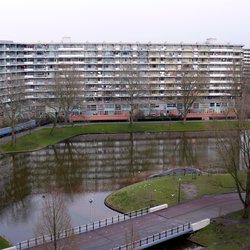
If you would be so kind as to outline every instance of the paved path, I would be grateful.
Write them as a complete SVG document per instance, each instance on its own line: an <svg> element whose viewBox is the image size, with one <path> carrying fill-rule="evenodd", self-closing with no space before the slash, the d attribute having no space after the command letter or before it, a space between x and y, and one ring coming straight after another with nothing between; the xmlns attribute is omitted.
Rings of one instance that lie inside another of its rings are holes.
<svg viewBox="0 0 250 250"><path fill-rule="evenodd" d="M112 225L89 232L76 235L74 239L74 244L78 244L76 249L89 250L105 250L129 243L131 240L133 230L134 240L140 239L182 224L189 222L193 223L207 218L213 218L243 209L237 193L232 193L228 194L205 196L199 199L193 200L152 213L127 221ZM34 247L29 249L45 249L41 247Z"/></svg>

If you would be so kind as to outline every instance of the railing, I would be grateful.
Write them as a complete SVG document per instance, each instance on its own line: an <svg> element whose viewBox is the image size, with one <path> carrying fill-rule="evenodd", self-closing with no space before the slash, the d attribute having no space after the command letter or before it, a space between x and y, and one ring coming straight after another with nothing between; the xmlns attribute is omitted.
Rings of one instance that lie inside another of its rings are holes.
<svg viewBox="0 0 250 250"><path fill-rule="evenodd" d="M76 227L66 230L57 233L56 238L57 239L62 239L70 236L87 232L110 225L114 224L134 218L142 216L149 213L149 208L144 208L139 210L138 210L127 213L122 215L118 215L113 217L101 220ZM32 247L52 242L54 241L54 236L52 235L43 235L45 236L41 236L24 241L18 243L16 246L18 250L26 249Z"/></svg>
<svg viewBox="0 0 250 250"><path fill-rule="evenodd" d="M178 236L187 233L192 232L192 229L190 223L188 223L167 230L147 237L139 240L137 240L128 244L112 248L112 250L126 250L142 249L162 242L167 240L168 239L174 238L174 236Z"/></svg>

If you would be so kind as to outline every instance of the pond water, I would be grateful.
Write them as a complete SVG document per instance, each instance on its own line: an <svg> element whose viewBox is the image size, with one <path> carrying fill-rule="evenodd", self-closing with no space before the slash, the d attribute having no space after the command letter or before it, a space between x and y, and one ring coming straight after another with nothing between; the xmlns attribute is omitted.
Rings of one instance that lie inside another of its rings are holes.
<svg viewBox="0 0 250 250"><path fill-rule="evenodd" d="M72 220L73 226L81 225L93 221L113 216L117 213L107 208L103 203L106 196L114 191L131 184L143 180L149 176L176 167L194 167L201 170L220 171L222 165L218 159L216 151L216 139L211 137L208 133L186 133L157 133L98 135L82 135L46 148L41 150L27 153L0 155L0 234L14 244L20 241L32 238L34 229L41 211L43 196L53 187L57 187L65 193L66 201ZM93 203L89 203L90 199L93 199Z"/></svg>

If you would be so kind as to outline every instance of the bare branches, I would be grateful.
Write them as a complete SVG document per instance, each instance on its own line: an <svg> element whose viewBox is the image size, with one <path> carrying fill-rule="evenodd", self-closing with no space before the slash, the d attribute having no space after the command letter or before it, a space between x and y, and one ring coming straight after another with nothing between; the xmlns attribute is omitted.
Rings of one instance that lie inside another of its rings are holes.
<svg viewBox="0 0 250 250"><path fill-rule="evenodd" d="M70 243L65 240L63 241L59 241L58 236L58 234L64 230L72 228L71 227L71 219L68 210L66 206L65 201L63 194L60 193L56 191L52 191L50 194L46 194L45 198L44 199L41 214L41 216L37 225L35 229L35 233L38 237L39 236L51 235L53 239L53 248L51 248L55 250L60 249L63 247L59 244L68 244Z"/></svg>
<svg viewBox="0 0 250 250"><path fill-rule="evenodd" d="M238 116L238 122L237 127L228 127L224 132L220 131L217 140L217 144L218 152L227 170L234 180L236 185L237 191L239 195L241 201L244 207L243 218L249 218L250 214L250 130L245 126L245 122L243 119L245 116L244 112L241 116ZM243 172L247 176L241 176ZM243 196L243 191L245 193ZM245 106L243 110L245 110Z"/></svg>
<svg viewBox="0 0 250 250"><path fill-rule="evenodd" d="M15 146L16 142L15 127L18 121L22 116L24 111L25 87L23 79L11 77L10 77L4 81L3 85L3 89L1 89L0 108L0 110L2 110L4 117L7 118L8 122L10 125L12 129L12 145Z"/></svg>
<svg viewBox="0 0 250 250"><path fill-rule="evenodd" d="M179 111L182 114L184 123L185 123L187 116L188 112L189 114L190 109L199 96L203 96L206 91L207 87L207 76L206 72L202 72L197 69L194 69L192 64L183 64L181 68L180 79L179 79L181 87L181 94L180 99L181 99Z"/></svg>
<svg viewBox="0 0 250 250"><path fill-rule="evenodd" d="M119 81L120 81L120 85L126 97L126 101L129 107L130 124L132 124L134 119L135 113L139 111L139 107L144 104L143 103L143 98L147 98L147 91L149 91L149 87L148 82L146 79L141 76L139 69L137 65L124 65L120 74Z"/></svg>
<svg viewBox="0 0 250 250"><path fill-rule="evenodd" d="M55 98L54 101L54 109L57 108L58 112L64 112L64 117L66 121L70 121L70 113L76 108L80 108L84 103L84 89L83 78L82 78L79 70L75 66L71 65L59 65L55 73L54 81L52 87L53 93Z"/></svg>

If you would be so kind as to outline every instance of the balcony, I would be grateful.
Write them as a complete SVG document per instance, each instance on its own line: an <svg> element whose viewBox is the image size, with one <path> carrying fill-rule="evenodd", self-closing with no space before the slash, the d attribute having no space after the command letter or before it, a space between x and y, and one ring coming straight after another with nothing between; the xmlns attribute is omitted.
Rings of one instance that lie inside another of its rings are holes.
<svg viewBox="0 0 250 250"><path fill-rule="evenodd" d="M32 95L28 95L24 97L26 98L24 99L32 99L36 97Z"/></svg>
<svg viewBox="0 0 250 250"><path fill-rule="evenodd" d="M233 62L228 62L214 61L210 61L209 64L219 64L224 65L233 64Z"/></svg>
<svg viewBox="0 0 250 250"><path fill-rule="evenodd" d="M209 68L210 71L227 71L231 69L229 68L223 67L219 67L213 68L215 67L211 68L213 67Z"/></svg>
<svg viewBox="0 0 250 250"><path fill-rule="evenodd" d="M35 90L33 89L25 89L26 94L28 92L33 92Z"/></svg>
<svg viewBox="0 0 250 250"><path fill-rule="evenodd" d="M214 52L233 52L233 49L225 49L219 48L215 48L213 49L209 49L209 51Z"/></svg>
<svg viewBox="0 0 250 250"><path fill-rule="evenodd" d="M35 56L32 54L25 54L27 55L23 55L22 57L27 58L33 58Z"/></svg>
<svg viewBox="0 0 250 250"><path fill-rule="evenodd" d="M25 48L22 50L27 51L34 51L34 48Z"/></svg>
<svg viewBox="0 0 250 250"><path fill-rule="evenodd" d="M30 86L28 85L33 85L35 83L31 81L28 82L25 82L25 85Z"/></svg>
<svg viewBox="0 0 250 250"><path fill-rule="evenodd" d="M211 55L208 57L213 58L232 58L235 56L231 55Z"/></svg>
<svg viewBox="0 0 250 250"><path fill-rule="evenodd" d="M213 77L226 77L228 75L224 74L211 74L208 76Z"/></svg>
<svg viewBox="0 0 250 250"><path fill-rule="evenodd" d="M28 65L33 65L34 63L35 62L25 61L27 62L23 62L23 64Z"/></svg>

